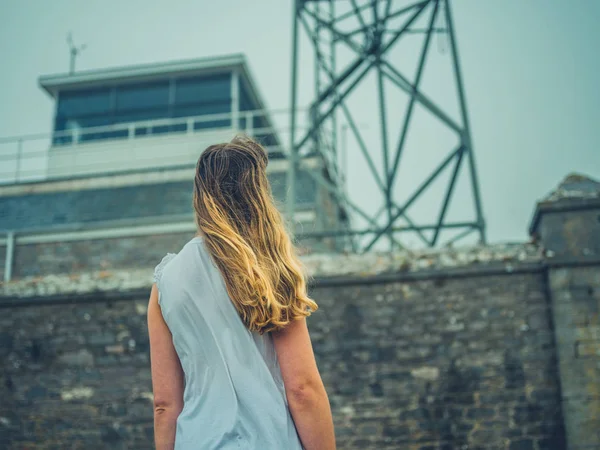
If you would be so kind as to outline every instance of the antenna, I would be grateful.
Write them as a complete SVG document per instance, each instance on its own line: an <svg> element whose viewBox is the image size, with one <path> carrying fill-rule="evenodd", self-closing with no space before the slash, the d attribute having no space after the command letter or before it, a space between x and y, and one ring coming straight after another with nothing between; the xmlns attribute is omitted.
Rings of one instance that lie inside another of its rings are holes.
<svg viewBox="0 0 600 450"><path fill-rule="evenodd" d="M76 59L79 53L85 49L87 45L83 44L78 47L74 44L72 37L72 33L70 31L67 36L67 42L69 46L70 52L70 67L69 74L73 74L75 70L75 65Z"/></svg>

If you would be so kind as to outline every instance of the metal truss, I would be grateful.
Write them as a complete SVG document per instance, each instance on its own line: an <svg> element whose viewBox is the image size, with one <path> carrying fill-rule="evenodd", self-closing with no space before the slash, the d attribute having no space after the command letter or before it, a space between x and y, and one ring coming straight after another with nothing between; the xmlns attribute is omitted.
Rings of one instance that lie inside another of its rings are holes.
<svg viewBox="0 0 600 450"><path fill-rule="evenodd" d="M473 233L478 233L480 242L485 242L485 228L466 103L450 4L450 0L350 0L346 1L324 0L295 0L293 16L291 99L291 127L288 179L287 215L293 218L297 170L303 167L303 158L318 153L325 163L324 175L309 170L310 175L335 198L343 218L340 229L313 233L316 237L347 236L360 251L368 251L385 235L391 248L403 245L402 233L410 231L417 234L425 246L440 246L440 232L455 229L457 234L443 244L448 244ZM397 202L394 190L402 157L408 149L406 143L416 104L423 108L445 127L457 135L459 142L402 203ZM376 214L369 214L343 192L344 176L339 167L338 132L340 118L351 132L361 153L369 173L382 196L382 206ZM433 34L445 35L448 42L460 118L456 120L420 89ZM347 100L369 73L376 75L378 108L381 137L380 150L365 141ZM314 54L316 96L310 106L309 127L301 128L298 124L298 77L301 69L299 50L301 29L308 35ZM409 217L409 211L441 175L448 176L447 170L450 176L434 223L417 224ZM474 219L451 223L446 220L447 211L459 176L467 176L474 203ZM390 57L391 49L408 34L423 36L416 72L411 80ZM386 116L386 98L384 81L409 97L401 123L388 123ZM336 54L341 45L352 52L354 58L342 67L337 68ZM370 226L365 229L354 229L351 218L361 216ZM377 168L371 152L381 151L383 168ZM400 134L395 148L389 148L392 131ZM463 164L469 165L462 175L460 170ZM427 27L417 26L426 21Z"/></svg>

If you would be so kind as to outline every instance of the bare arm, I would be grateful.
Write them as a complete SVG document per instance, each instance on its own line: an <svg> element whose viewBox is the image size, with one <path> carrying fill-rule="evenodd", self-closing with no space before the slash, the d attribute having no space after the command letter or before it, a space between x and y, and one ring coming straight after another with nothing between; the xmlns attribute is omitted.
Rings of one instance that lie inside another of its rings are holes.
<svg viewBox="0 0 600 450"><path fill-rule="evenodd" d="M158 288L153 285L148 307L147 315L150 346L151 370L154 399L154 433L156 450L173 450L175 441L176 422L183 406L183 396L184 374L172 342L172 336L163 318L158 299Z"/></svg>
<svg viewBox="0 0 600 450"><path fill-rule="evenodd" d="M290 411L302 442L306 450L335 450L336 446L332 416L329 401L317 367L305 318L289 323L283 330L272 333L277 355L283 378Z"/></svg>

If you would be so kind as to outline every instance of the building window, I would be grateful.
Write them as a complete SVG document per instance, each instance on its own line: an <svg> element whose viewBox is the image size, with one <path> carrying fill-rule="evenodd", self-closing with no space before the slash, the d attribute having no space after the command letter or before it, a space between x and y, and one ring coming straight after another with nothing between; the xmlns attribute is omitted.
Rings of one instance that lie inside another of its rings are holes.
<svg viewBox="0 0 600 450"><path fill-rule="evenodd" d="M112 124L111 111L111 91L108 87L101 89L91 89L80 91L68 91L59 93L55 126L55 130L61 132L53 137L54 144L62 144L71 143L74 139L78 141L86 141L116 137L113 132L100 132L85 130L92 127L100 127Z"/></svg>
<svg viewBox="0 0 600 450"><path fill-rule="evenodd" d="M129 86L120 86L116 88L116 111L119 112L137 110L160 110L165 116L168 112L169 98L169 85L168 81L157 83L138 84Z"/></svg>
<svg viewBox="0 0 600 450"><path fill-rule="evenodd" d="M179 105L192 104L199 104L222 103L231 101L231 74L206 77L183 78L176 80L175 95L175 104Z"/></svg>
<svg viewBox="0 0 600 450"><path fill-rule="evenodd" d="M120 86L116 87L116 101L114 117L114 123L130 123L148 121L169 118L169 91L170 89L169 80L159 82ZM166 132L173 131L170 126L155 126L142 125L134 127L135 136L151 134L160 134Z"/></svg>
<svg viewBox="0 0 600 450"><path fill-rule="evenodd" d="M198 117L194 121L194 130L223 127L227 127L231 125L231 120L229 117L217 118L212 118L208 117L204 118L197 116L201 116L217 114L225 114L231 111L230 105L225 103L218 103L206 104L198 103L200 104L186 105L176 105L174 109L174 117Z"/></svg>
<svg viewBox="0 0 600 450"><path fill-rule="evenodd" d="M231 113L231 74L222 75L207 77L202 77L184 78L176 80L173 113L173 117L190 117L217 114L222 114ZM231 117L203 120L196 120L193 125L195 130L210 128L227 127L231 126Z"/></svg>
<svg viewBox="0 0 600 450"><path fill-rule="evenodd" d="M66 117L74 117L107 114L111 109L111 93L109 88L99 89L77 91L68 91L60 93L58 104L58 115Z"/></svg>
<svg viewBox="0 0 600 450"><path fill-rule="evenodd" d="M60 92L58 97L55 131L54 144L59 145L75 142L127 137L130 130L124 128L111 131L87 131L85 128L132 123L136 124L133 131L135 136L187 131L187 118L206 115L231 113L231 73L217 75L189 77L136 84L128 84L107 88ZM194 130L227 127L231 127L231 119L226 117L203 120L195 119L192 126ZM151 125L138 123L161 119L178 119L183 120L167 125Z"/></svg>

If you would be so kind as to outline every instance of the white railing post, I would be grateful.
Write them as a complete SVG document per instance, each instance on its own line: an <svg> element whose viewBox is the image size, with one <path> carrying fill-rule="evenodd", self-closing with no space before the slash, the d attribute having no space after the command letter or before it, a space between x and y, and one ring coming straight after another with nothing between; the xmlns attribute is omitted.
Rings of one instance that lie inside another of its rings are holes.
<svg viewBox="0 0 600 450"><path fill-rule="evenodd" d="M97 151L93 144L106 139L111 142L144 139L153 134L152 128L159 127L159 135L183 132L194 136L207 130L226 128L230 131L244 131L250 136L282 132L287 133L287 129L274 129L271 120L272 115L277 114L288 113L288 110L241 110L241 106L242 85L239 79L242 74L234 74L231 85L233 99L230 112L203 114L191 117L182 117L131 122L106 126L79 128L74 124L70 124L67 130L54 130L50 133L0 138L0 145L7 144L16 150L3 158L0 154L0 166L7 160L13 167L4 175L0 174L0 183L5 184L9 181L16 184L33 177L28 176L31 159L40 160L47 157L46 151L40 152L28 147L32 140L49 139L51 147L55 148L57 157L52 166L49 166L43 179L48 179L70 171L77 173L89 166L88 155ZM99 173L105 169L99 166L98 171L85 170L86 174ZM230 120L229 125L223 125L226 120Z"/></svg>
<svg viewBox="0 0 600 450"><path fill-rule="evenodd" d="M254 114L250 111L245 114L246 128L246 132L248 136L253 137L254 132L253 128L253 124Z"/></svg>
<svg viewBox="0 0 600 450"><path fill-rule="evenodd" d="M15 182L19 182L21 168L22 150L23 143L23 139L20 138L19 140L18 138L17 153L16 169L15 174Z"/></svg>
<svg viewBox="0 0 600 450"><path fill-rule="evenodd" d="M15 239L14 232L7 232L6 247L5 259L4 278L4 282L10 282L12 275L12 271L14 251L14 243Z"/></svg>
<svg viewBox="0 0 600 450"><path fill-rule="evenodd" d="M239 123L240 97L239 92L239 84L240 80L238 71L235 69L232 73L231 82L231 118L232 122L231 125L234 130L239 131L240 128Z"/></svg>

